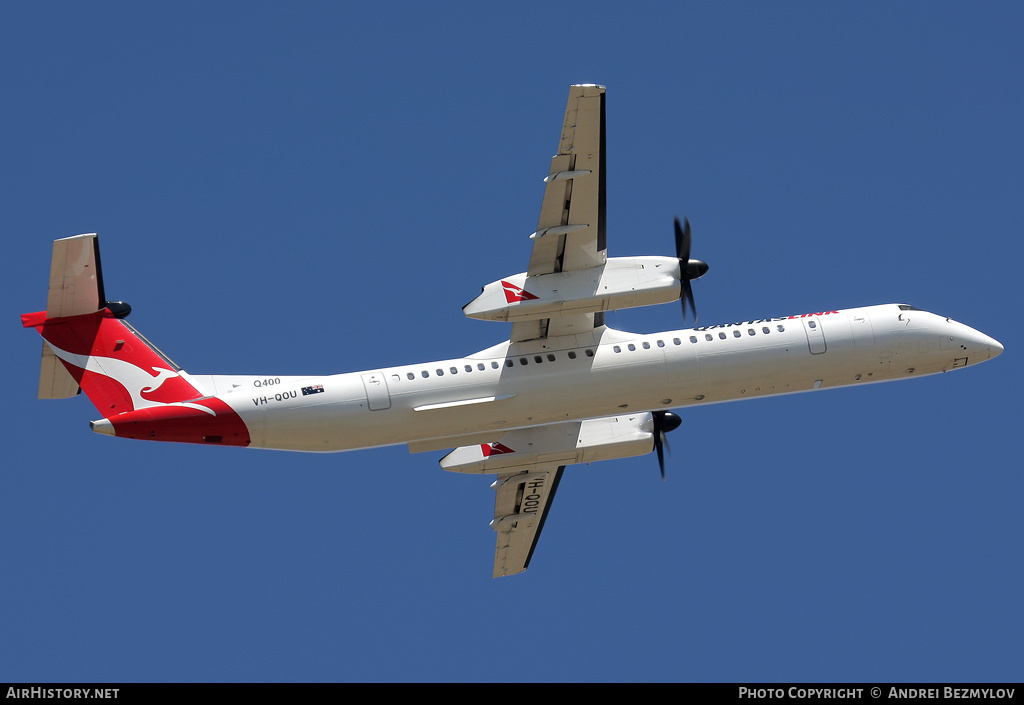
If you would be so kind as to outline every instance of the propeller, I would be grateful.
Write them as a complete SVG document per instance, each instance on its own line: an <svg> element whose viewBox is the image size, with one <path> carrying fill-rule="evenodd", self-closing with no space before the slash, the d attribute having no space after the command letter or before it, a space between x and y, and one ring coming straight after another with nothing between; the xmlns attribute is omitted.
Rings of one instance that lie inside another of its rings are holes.
<svg viewBox="0 0 1024 705"><path fill-rule="evenodd" d="M669 432L674 430L680 426L681 420L679 416L669 411L654 411L652 413L654 424L654 448L657 454L662 480L665 481L664 449L668 446L666 435Z"/></svg>
<svg viewBox="0 0 1024 705"><path fill-rule="evenodd" d="M708 271L709 267L705 262L695 259L690 259L691 239L691 231L689 221L685 219L685 225L681 225L677 216L674 221L675 233L676 255L680 263L680 275L681 287L680 298L682 302L683 316L685 321L687 316L687 301L693 313L695 322L697 317L692 290L690 282L701 277Z"/></svg>

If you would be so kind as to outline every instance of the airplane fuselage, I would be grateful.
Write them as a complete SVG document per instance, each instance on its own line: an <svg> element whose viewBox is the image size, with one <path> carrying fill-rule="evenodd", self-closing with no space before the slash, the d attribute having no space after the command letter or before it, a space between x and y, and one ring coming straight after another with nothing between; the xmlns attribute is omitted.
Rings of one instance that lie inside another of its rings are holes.
<svg viewBox="0 0 1024 705"><path fill-rule="evenodd" d="M509 429L633 412L683 407L929 375L985 361L1003 350L998 342L963 324L904 305L890 304L838 311L828 311L648 334L631 334L605 328L579 335L511 344L507 342L466 357L321 377L191 375L190 379L231 407L248 427L251 447L307 451L339 451L407 443L413 451L449 448L461 443L483 443Z"/></svg>

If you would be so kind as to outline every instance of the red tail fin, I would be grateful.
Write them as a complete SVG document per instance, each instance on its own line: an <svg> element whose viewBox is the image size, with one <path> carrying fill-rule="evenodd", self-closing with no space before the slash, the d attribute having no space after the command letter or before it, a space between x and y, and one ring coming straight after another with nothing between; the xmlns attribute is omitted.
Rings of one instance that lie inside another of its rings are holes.
<svg viewBox="0 0 1024 705"><path fill-rule="evenodd" d="M251 442L248 429L237 413L221 398L206 396L193 380L122 318L131 310L125 303L105 301L96 233L54 240L46 311L22 315L23 326L37 329L44 339L39 392L40 398L65 398L83 390L105 419L92 423L95 432L137 439L246 446Z"/></svg>
<svg viewBox="0 0 1024 705"><path fill-rule="evenodd" d="M105 308L96 312L58 318L46 318L46 311L22 315L23 326L36 328L52 351L103 416L107 418L126 412L156 405L197 399L204 395L179 368L131 326Z"/></svg>

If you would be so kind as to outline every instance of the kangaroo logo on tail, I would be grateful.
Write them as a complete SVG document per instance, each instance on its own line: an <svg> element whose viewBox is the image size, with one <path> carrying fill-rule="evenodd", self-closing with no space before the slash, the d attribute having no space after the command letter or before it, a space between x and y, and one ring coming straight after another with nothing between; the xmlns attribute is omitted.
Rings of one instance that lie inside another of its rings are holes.
<svg viewBox="0 0 1024 705"><path fill-rule="evenodd" d="M207 395L198 384L123 319L131 310L126 304L105 302L96 234L88 234L54 241L47 310L22 315L23 326L35 328L45 340L40 378L40 398L65 398L82 390L105 419L93 423L93 429L101 433L141 439L248 445L251 437L243 421L224 400Z"/></svg>

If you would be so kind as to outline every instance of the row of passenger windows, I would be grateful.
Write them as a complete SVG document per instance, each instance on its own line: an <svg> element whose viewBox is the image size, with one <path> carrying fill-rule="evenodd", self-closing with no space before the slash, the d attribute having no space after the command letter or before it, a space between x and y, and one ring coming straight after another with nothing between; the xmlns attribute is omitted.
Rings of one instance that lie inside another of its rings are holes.
<svg viewBox="0 0 1024 705"><path fill-rule="evenodd" d="M557 362L557 356L551 352L544 355L533 355L533 363L543 363L545 359L549 362ZM447 374L454 375L459 374L459 367L452 366L447 369ZM527 356L518 358L519 365L526 365L530 362ZM514 367L516 363L512 358L506 358L505 367ZM565 355L570 359L577 359L577 351L568 351ZM445 375L446 371L442 368L437 368L433 374L440 377ZM488 367L482 362L478 362L475 367L479 371L484 371ZM470 364L465 364L463 368L465 373L470 373L475 368ZM432 375L429 370L421 370L420 375L424 378L428 378ZM584 349L585 357L593 357L595 352L591 349ZM489 367L497 370L500 366L497 361L490 361ZM413 372L406 372L407 380L414 380L417 375ZM393 379L399 379L398 375L393 375Z"/></svg>
<svg viewBox="0 0 1024 705"><path fill-rule="evenodd" d="M736 338L740 338L743 334L740 329L734 329L731 334ZM705 333L703 338L707 341L713 341L716 337L710 333ZM757 336L757 331L753 328L748 328L746 333L750 336ZM723 340L727 339L727 335L725 331L719 331L718 338ZM651 345L649 342L645 341L640 344L643 349L650 349ZM697 343L699 338L695 335L691 335L688 340L692 343ZM769 334L771 331L767 325L761 328L762 334ZM634 351L637 349L636 345L631 343L625 347L630 351ZM613 348L614 352L618 353L622 352L622 347L616 344ZM665 347L665 342L657 339L656 343L658 347ZM783 332L786 330L782 324L776 326L778 332ZM672 341L676 346L681 344L680 338L673 338ZM811 327L815 327L814 322L810 322Z"/></svg>
<svg viewBox="0 0 1024 705"><path fill-rule="evenodd" d="M533 362L537 364L545 362L557 362L557 356L552 352L544 355L532 355ZM435 369L433 375L440 377L446 374L455 375L459 373L459 368L455 366L450 366L447 371L442 368ZM505 367L514 368L517 362L512 358L507 358L504 363ZM518 363L524 366L531 363L528 356L518 357ZM574 351L565 352L567 359L576 359L578 354ZM478 371L484 371L488 367L482 362L478 362L475 366ZM474 366L466 363L463 368L465 373L470 373L474 370ZM496 361L490 361L489 365L490 369L498 369L501 365ZM429 378L432 373L428 370L422 370L420 374L422 378ZM651 348L651 342L643 341L639 345L646 350ZM638 347L633 343L628 343L625 348L630 351L635 351ZM732 331L734 337L738 338L742 337L742 332L739 328ZM412 380L416 379L416 374L410 371L406 373L407 380ZM662 348L666 346L666 342L660 339L655 341L656 346ZM591 349L585 349L584 354L588 357L593 357L595 352ZM714 336L710 333L705 333L704 337L706 341L714 341ZM623 349L620 345L614 345L612 350L616 353L621 353ZM698 343L698 336L692 335L688 338L691 343ZM681 338L673 338L672 343L677 346L682 344ZM718 338L723 340L727 338L726 332L719 331ZM772 331L765 325L761 330L762 334L768 334ZM757 333L754 328L749 328L747 334L754 337ZM778 332L784 332L785 328L781 324L776 326ZM393 380L399 379L398 375L392 375Z"/></svg>
<svg viewBox="0 0 1024 705"><path fill-rule="evenodd" d="M731 332L736 339L742 337L742 330L736 329ZM757 331L753 328L748 328L746 333L750 336L757 336ZM768 326L763 326L761 329L762 334L770 334L771 330ZM704 336L706 341L710 341L714 340L714 336L707 332ZM723 340L727 338L726 332L720 331L718 334L718 338ZM690 343L698 343L698 336L689 336ZM785 332L785 326L780 324L776 326L778 332ZM812 328L815 327L813 320L810 324Z"/></svg>
<svg viewBox="0 0 1024 705"><path fill-rule="evenodd" d="M651 348L651 344L647 341L643 341L640 346L645 350ZM630 351L635 351L637 348L635 344L631 343L625 347ZM613 351L617 353L623 352L620 345L613 345ZM659 347L665 347L666 343L662 340L657 340L655 344ZM681 345L681 340L678 338L673 338L672 341L674 345Z"/></svg>

